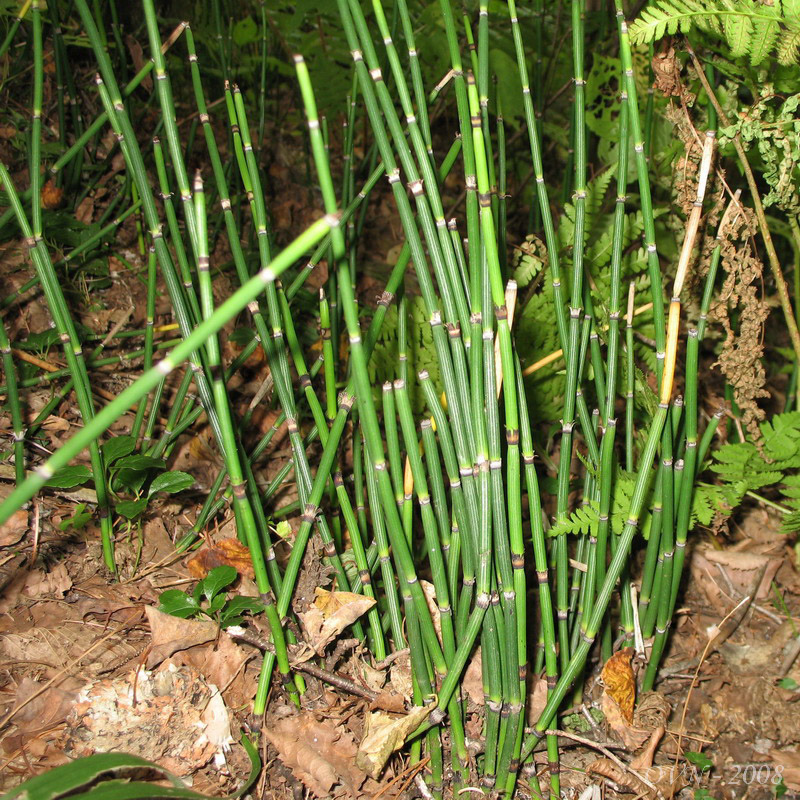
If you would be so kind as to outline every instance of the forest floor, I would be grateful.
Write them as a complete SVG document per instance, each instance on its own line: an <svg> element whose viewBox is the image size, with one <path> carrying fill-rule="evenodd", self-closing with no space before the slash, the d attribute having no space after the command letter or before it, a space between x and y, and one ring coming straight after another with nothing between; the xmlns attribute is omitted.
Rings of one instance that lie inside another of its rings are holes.
<svg viewBox="0 0 800 800"><path fill-rule="evenodd" d="M120 581L111 581L103 566L98 531L91 525L66 535L58 528L79 498L50 493L0 528L0 789L5 790L50 767L92 752L118 751L142 755L191 780L196 790L219 796L234 791L251 769L239 733L262 729L263 771L254 797L300 798L306 787L338 797L392 798L417 793L413 779L419 769L396 755L378 782L368 778L353 761L370 709L404 710L410 690L409 663L403 656L376 670L358 640L340 638L323 669L347 680L341 689L306 675L307 688L299 713L275 687L264 720L256 723L249 713L259 677L260 651L219 631L213 621L183 620L157 611L159 593L168 588L185 588L215 565L228 563L240 569L237 593L256 595L246 556L234 538L232 522L208 534L202 548L188 557L176 557L173 543L188 526L194 511L184 503L165 502L143 526L117 538ZM658 796L642 779L677 797L752 798L790 797L800 789L800 711L797 691L780 687L792 678L800 684L800 664L781 670L798 624L774 604L773 581L790 601L800 599L800 584L790 549L767 510L752 508L735 528L736 543L722 550L696 536L685 594L655 692L637 698L636 713L630 724L609 711L598 664L589 675L581 702L561 715L563 783L575 798L590 784L605 785L605 796ZM294 607L302 614L309 609L316 589L331 582L318 568L319 543L312 539L313 558L307 558ZM484 707L479 666L474 659L466 679L468 735L479 741ZM530 794L530 773L524 770L519 783L523 797ZM545 753L537 754L537 770L546 784ZM640 672L638 657L627 654L634 673ZM743 615L742 598L756 593Z"/></svg>

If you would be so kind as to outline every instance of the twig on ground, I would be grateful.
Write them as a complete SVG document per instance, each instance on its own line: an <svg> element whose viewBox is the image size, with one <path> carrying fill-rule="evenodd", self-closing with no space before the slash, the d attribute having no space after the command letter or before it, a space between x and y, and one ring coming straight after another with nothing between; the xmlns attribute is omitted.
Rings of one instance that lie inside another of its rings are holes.
<svg viewBox="0 0 800 800"><path fill-rule="evenodd" d="M378 697L378 693L360 685L352 680L336 674L327 670L319 668L307 662L290 662L290 666L293 670L303 672L321 681L354 695L362 697L372 702ZM225 630L230 637L236 641L244 642L261 650L274 653L274 647L272 643L256 632L239 626L231 626Z"/></svg>
<svg viewBox="0 0 800 800"><path fill-rule="evenodd" d="M632 775L643 784L656 793L661 798L662 794L656 785L627 765L609 750L605 745L590 739L585 738L564 730L553 729L546 731L547 735L554 735L564 737L585 745L600 752L607 758L625 772Z"/></svg>

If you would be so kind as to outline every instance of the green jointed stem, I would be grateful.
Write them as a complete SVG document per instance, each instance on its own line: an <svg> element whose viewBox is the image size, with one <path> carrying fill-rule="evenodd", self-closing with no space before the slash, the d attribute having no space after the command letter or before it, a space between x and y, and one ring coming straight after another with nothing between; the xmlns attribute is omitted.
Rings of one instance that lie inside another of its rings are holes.
<svg viewBox="0 0 800 800"><path fill-rule="evenodd" d="M571 685L582 669L601 624L616 583L620 576L628 559L631 545L637 530L652 472L651 467L668 413L668 405L660 404L653 418L640 463L640 467L631 500L628 518L619 539L618 548L609 566L605 580L599 590L591 616L580 643L547 703L536 724L535 738L539 738L551 724L555 714ZM524 752L535 744L535 740L529 740Z"/></svg>
<svg viewBox="0 0 800 800"><path fill-rule="evenodd" d="M149 250L148 260L147 293L145 315L145 340L143 369L147 372L153 365L154 331L157 266L155 250L151 243ZM131 434L135 440L138 440L144 420L147 404L147 396L140 401L134 422L131 428Z"/></svg>
<svg viewBox="0 0 800 800"><path fill-rule="evenodd" d="M323 359L326 405L326 415L330 426L336 414L336 381L333 343L331 339L330 314L329 306L324 288L320 287L320 328L322 340L322 355Z"/></svg>
<svg viewBox="0 0 800 800"><path fill-rule="evenodd" d="M373 399L348 265L344 257L344 237L340 227L332 229L332 244L334 257L337 263L338 285L350 342L352 372L359 404L359 411L372 467L376 472L394 558L415 605L423 639L437 676L452 675L442 652L406 540L402 532L390 478L387 473L382 441ZM329 166L322 151L314 147L314 156L326 208L337 208ZM466 752L457 703L452 695L449 699L451 732L454 750L459 761L466 769ZM305 65L300 57L294 57L309 121L315 119L313 94ZM339 0L340 14L345 22L350 22L343 0ZM381 153L385 164L389 153ZM350 37L353 33L352 28L346 24ZM362 90L370 85L362 82Z"/></svg>
<svg viewBox="0 0 800 800"><path fill-rule="evenodd" d="M250 309L271 368L281 406L287 417L287 425L301 502L307 503L312 486L311 471L299 431L294 396L291 385L278 293L274 284L267 287L266 295L271 331L267 328L257 304L251 304ZM260 260L262 267L267 267L271 258L266 220L266 214L259 174L252 146L242 97L238 87L234 87L233 100L238 122L238 129L247 170L242 177L249 194L252 198L251 204L257 235ZM340 585L348 587L347 577L325 517L321 515L315 520L323 543L325 555L336 572ZM312 146L318 150L322 148L316 117L312 117L309 110L309 125L312 135ZM315 396L318 424L327 427ZM359 637L364 635L361 625L358 621L354 626L354 631ZM244 264L240 268L240 279L244 278ZM295 584L292 579L290 589ZM264 674L268 671L265 665Z"/></svg>
<svg viewBox="0 0 800 800"><path fill-rule="evenodd" d="M447 501L438 447L430 418L419 421L422 441L427 478L431 492L433 508L437 523L439 536L448 574L448 592L453 610L455 615L457 597L454 593L455 583L453 579L457 573L450 565L453 560L458 561L458 553L452 554L450 537L451 527L451 517Z"/></svg>
<svg viewBox="0 0 800 800"><path fill-rule="evenodd" d="M631 282L629 286L628 300L626 318L626 338L625 347L626 369L626 409L625 422L626 426L625 439L626 469L629 473L634 471L634 390L635 386L634 361L633 318L635 283Z"/></svg>
<svg viewBox="0 0 800 800"><path fill-rule="evenodd" d="M5 165L0 163L0 182L4 187L18 224L28 247L64 350L66 361L74 379L74 387L79 408L85 425L93 421L95 414L90 382L81 345L60 284L42 236L41 227L41 213L38 184L34 192L34 208L39 208L39 213L33 215L38 227L32 228L25 214L18 194ZM89 442L92 469L98 502L104 559L106 566L112 573L116 573L113 543L113 521L110 515L110 502L107 491L106 474L99 441ZM30 493L23 492L23 487L30 486L30 479L19 485L2 506L6 508L16 493L26 494L7 515L26 502L44 481L40 481ZM38 155L36 161L32 163L32 176L39 173ZM34 1L34 21L39 20L38 7ZM34 105L34 119L41 114Z"/></svg>
<svg viewBox="0 0 800 800"><path fill-rule="evenodd" d="M376 600L366 553L357 521L350 502L341 472L337 472L334 477L337 498L340 506L349 535L364 595ZM368 618L373 656L378 660L386 659L386 652L384 638L377 604L368 611Z"/></svg>
<svg viewBox="0 0 800 800"><path fill-rule="evenodd" d="M256 583L271 629L279 668L284 678L284 685L291 698L299 705L299 699L289 665L285 639L282 634L280 619L277 613L262 547L253 510L247 495L245 477L239 455L239 450L221 364L221 352L218 339L213 335L206 340L205 347L212 378L212 388L222 436L223 454L230 479L237 522L240 526L249 550L254 569ZM192 213L195 219L197 242L197 270L202 318L207 322L215 313L208 248L207 221L202 179L199 172L195 175Z"/></svg>
<svg viewBox="0 0 800 800"><path fill-rule="evenodd" d="M395 574L390 553L390 546L384 522L375 473L370 467L366 447L363 447L365 464L364 472L366 477L367 495L373 529L378 547L379 559L384 592L389 611L391 631L395 649L399 650L405 648L405 638L401 616ZM361 440L363 446L363 437L359 436Z"/></svg>
<svg viewBox="0 0 800 800"><path fill-rule="evenodd" d="M10 26L7 34L0 47L0 58L3 58L15 36L18 29L21 23L31 6L33 0L25 0Z"/></svg>
<svg viewBox="0 0 800 800"><path fill-rule="evenodd" d="M158 385L162 378L188 359L209 337L217 332L232 318L243 310L249 302L261 293L265 284L287 269L325 235L337 221L335 217L327 216L318 220L274 258L271 267L255 276L220 305L209 319L203 321L163 359L118 395L103 408L57 451L26 478L25 482L13 491L0 506L0 524L6 521L15 510L32 497L55 472L65 466L80 452L109 428L114 421ZM0 173L4 178L8 174L0 164Z"/></svg>
<svg viewBox="0 0 800 800"><path fill-rule="evenodd" d="M436 594L436 601L439 611L444 653L445 659L452 660L455 650L455 640L452 608L450 604L446 569L436 519L433 510L427 480L420 453L411 407L405 382L399 379L394 382L393 388L407 453L414 481L414 489L418 500L429 561Z"/></svg>
<svg viewBox="0 0 800 800"><path fill-rule="evenodd" d="M25 432L18 388L18 383L10 343L5 328L4 322L0 319L0 356L2 356L3 367L6 378L6 385L2 390L7 396L11 414L12 432L14 444L14 464L16 485L19 486L25 480Z"/></svg>
<svg viewBox="0 0 800 800"><path fill-rule="evenodd" d="M631 133L633 139L644 231L644 243L647 254L648 270L650 276L656 346L656 378L660 384L664 365L666 338L666 327L661 274L657 251L648 162L645 151L646 144L642 132L639 111L637 91L627 24L624 18L622 0L615 0L616 12L620 43L620 57L622 61L625 88L627 95Z"/></svg>

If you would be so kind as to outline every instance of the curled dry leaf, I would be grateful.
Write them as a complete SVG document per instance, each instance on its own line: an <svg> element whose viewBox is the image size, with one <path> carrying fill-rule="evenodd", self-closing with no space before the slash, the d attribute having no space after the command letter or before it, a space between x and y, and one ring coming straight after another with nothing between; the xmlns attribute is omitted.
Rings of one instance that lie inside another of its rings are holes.
<svg viewBox="0 0 800 800"><path fill-rule="evenodd" d="M652 730L666 725L673 708L663 695L656 691L644 692L640 697L634 713L634 727Z"/></svg>
<svg viewBox="0 0 800 800"><path fill-rule="evenodd" d="M618 704L624 720L630 725L633 721L633 716L635 701L635 678L631 662L632 656L634 652L633 648L628 647L620 650L612 655L605 664L600 675L604 685L604 693Z"/></svg>
<svg viewBox="0 0 800 800"><path fill-rule="evenodd" d="M402 695L389 691L384 690L379 692L377 696L370 704L370 710L380 710L397 713L403 713L405 710L405 702Z"/></svg>
<svg viewBox="0 0 800 800"><path fill-rule="evenodd" d="M50 210L59 208L62 204L64 199L64 191L62 187L58 187L52 179L46 182L42 188L41 193L41 203L43 208Z"/></svg>
<svg viewBox="0 0 800 800"><path fill-rule="evenodd" d="M610 728L625 746L632 750L636 750L648 739L649 731L633 727L636 682L631 662L633 648L624 648L613 655L604 665L601 675L604 686L601 702L601 709Z"/></svg>
<svg viewBox="0 0 800 800"><path fill-rule="evenodd" d="M251 556L248 548L236 538L227 538L216 542L212 545L201 550L187 561L186 565L189 572L194 578L201 579L205 578L211 570L219 566L231 566L235 568L238 574L252 579L254 575Z"/></svg>
<svg viewBox="0 0 800 800"><path fill-rule="evenodd" d="M707 579L709 574L715 579L714 583L726 584L720 573L723 569L734 590L741 595L749 594L754 579L763 567L764 571L757 588L755 599L762 600L768 597L771 591L772 582L783 561L783 555L773 556L750 551L737 551L733 550L717 551L710 547L700 547L692 558L697 560L696 569L705 573L704 578L698 582L708 594L707 584L712 583ZM730 610L730 598L725 596L721 606L727 610ZM714 602L715 598L710 595L709 599Z"/></svg>
<svg viewBox="0 0 800 800"><path fill-rule="evenodd" d="M383 670L375 669L363 659L359 658L357 662L357 672L360 678L368 688L379 693L383 688L387 677L387 672Z"/></svg>
<svg viewBox="0 0 800 800"><path fill-rule="evenodd" d="M43 684L28 676L24 676L17 686L14 703L14 707L21 707L19 712L13 717L17 732L20 736L19 745L23 744L30 738L63 722L70 710L78 691L83 685L83 681L73 677L68 677L63 681L47 688L42 692Z"/></svg>
<svg viewBox="0 0 800 800"><path fill-rule="evenodd" d="M326 646L363 614L375 605L375 599L349 592L331 592L317 587L315 591L316 598L307 611L299 615L305 629L309 643L319 655L323 654Z"/></svg>
<svg viewBox="0 0 800 800"><path fill-rule="evenodd" d="M654 729L646 745L631 763L631 769L636 770L647 769L652 767L656 750L664 735L666 728L662 725Z"/></svg>
<svg viewBox="0 0 800 800"><path fill-rule="evenodd" d="M407 702L410 702L413 692L413 685L411 675L411 670L410 655L407 653L395 659L390 668L390 675L392 688L401 694Z"/></svg>
<svg viewBox="0 0 800 800"><path fill-rule="evenodd" d="M61 563L54 566L51 571L33 570L28 575L22 593L25 597L34 598L51 595L60 599L72 588L73 582L68 573L65 565Z"/></svg>
<svg viewBox="0 0 800 800"><path fill-rule="evenodd" d="M210 642L203 646L195 647L175 655L173 662L194 667L211 683L223 690L226 703L233 708L244 708L252 698L256 690L256 683L247 676L243 666L254 655L254 651L242 648L229 636L223 635L215 642Z"/></svg>
<svg viewBox="0 0 800 800"><path fill-rule="evenodd" d="M394 717L382 711L372 712L366 719L363 738L356 755L356 764L372 778L378 778L385 765L392 753L403 745L407 736L425 720L435 706L416 706L408 714L401 717Z"/></svg>
<svg viewBox="0 0 800 800"><path fill-rule="evenodd" d="M317 797L327 797L334 785L341 784L355 797L367 777L354 761L356 754L356 746L350 734L340 728L336 728L328 721L319 721L308 711L299 715L278 720L273 725L265 727L264 731L283 762L293 773Z"/></svg>
<svg viewBox="0 0 800 800"><path fill-rule="evenodd" d="M641 747L648 738L648 730L631 725L625 720L618 704L610 697L605 692L601 699L601 708L609 728L615 735L629 750L634 751Z"/></svg>
<svg viewBox="0 0 800 800"><path fill-rule="evenodd" d="M440 642L442 641L441 622L441 614L436 599L436 590L432 583L425 580L419 580L421 585L437 636Z"/></svg>

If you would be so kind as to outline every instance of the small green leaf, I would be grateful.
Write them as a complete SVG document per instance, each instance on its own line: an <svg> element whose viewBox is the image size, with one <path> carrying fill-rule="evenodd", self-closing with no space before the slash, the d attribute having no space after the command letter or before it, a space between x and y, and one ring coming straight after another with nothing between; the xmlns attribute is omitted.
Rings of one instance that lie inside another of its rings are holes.
<svg viewBox="0 0 800 800"><path fill-rule="evenodd" d="M165 492L172 494L182 491L189 488L194 485L195 481L193 477L186 472L178 471L168 471L157 476L151 483L148 493L148 497L158 492Z"/></svg>
<svg viewBox="0 0 800 800"><path fill-rule="evenodd" d="M212 616L219 612L225 604L227 599L225 594L217 594L210 602L208 606L205 610L208 615Z"/></svg>
<svg viewBox="0 0 800 800"><path fill-rule="evenodd" d="M228 341L234 344L239 348L244 349L255 337L255 333L251 328L241 327L234 330L228 338ZM793 352L789 347L790 352Z"/></svg>
<svg viewBox="0 0 800 800"><path fill-rule="evenodd" d="M243 596L235 596L229 600L222 611L221 618L221 626L226 627L239 624L242 620L242 616L245 612L256 613L264 610L264 604L256 598Z"/></svg>
<svg viewBox="0 0 800 800"><path fill-rule="evenodd" d="M797 690L800 686L796 680L790 677L785 677L779 681L779 687L788 690L792 691Z"/></svg>
<svg viewBox="0 0 800 800"><path fill-rule="evenodd" d="M134 454L118 460L114 466L119 469L116 475L116 481L134 493L139 493L152 470L163 470L167 468L164 460L138 454Z"/></svg>
<svg viewBox="0 0 800 800"><path fill-rule="evenodd" d="M214 568L208 574L200 583L202 593L209 602L224 588L234 582L239 574L234 567L227 565L223 565Z"/></svg>
<svg viewBox="0 0 800 800"><path fill-rule="evenodd" d="M713 767L713 762L703 753L692 751L687 751L685 754L686 759L701 772L705 772L709 770Z"/></svg>
<svg viewBox="0 0 800 800"><path fill-rule="evenodd" d="M119 514L127 519L132 520L141 514L145 509L147 505L147 498L142 497L135 500L127 501L123 501L115 505L115 511Z"/></svg>
<svg viewBox="0 0 800 800"><path fill-rule="evenodd" d="M183 618L191 617L201 611L200 606L194 598L179 590L178 589L164 591L159 597L159 603L158 610L164 613Z"/></svg>
<svg viewBox="0 0 800 800"><path fill-rule="evenodd" d="M109 465L118 459L128 455L135 449L136 444L135 439L131 436L119 436L111 439L102 445L102 454L106 465Z"/></svg>
<svg viewBox="0 0 800 800"><path fill-rule="evenodd" d="M91 470L86 465L74 465L65 467L54 474L44 485L48 487L64 489L69 489L82 484L89 480L92 476Z"/></svg>
<svg viewBox="0 0 800 800"><path fill-rule="evenodd" d="M252 17L249 16L236 22L233 27L232 33L232 37L235 43L240 47L258 40L259 34L258 27Z"/></svg>
<svg viewBox="0 0 800 800"><path fill-rule="evenodd" d="M139 471L145 471L151 469L155 469L162 470L166 469L166 462L162 459L139 454L133 454L121 459L115 464L115 468Z"/></svg>
<svg viewBox="0 0 800 800"><path fill-rule="evenodd" d="M86 503L79 503L75 508L75 512L72 517L67 518L61 521L58 528L63 531L72 528L76 530L80 530L88 523L92 516L91 512L86 510Z"/></svg>

